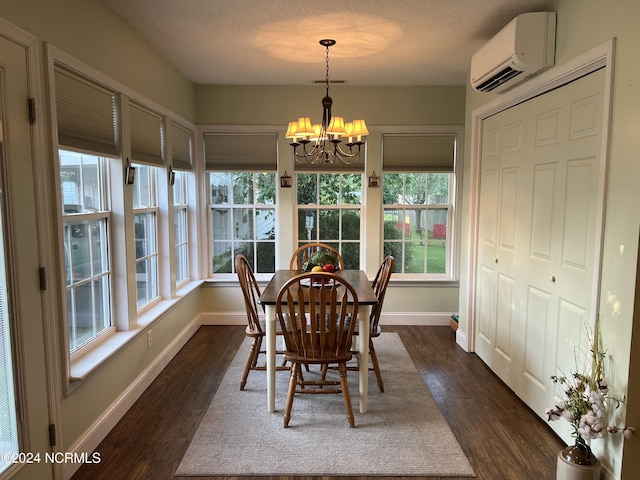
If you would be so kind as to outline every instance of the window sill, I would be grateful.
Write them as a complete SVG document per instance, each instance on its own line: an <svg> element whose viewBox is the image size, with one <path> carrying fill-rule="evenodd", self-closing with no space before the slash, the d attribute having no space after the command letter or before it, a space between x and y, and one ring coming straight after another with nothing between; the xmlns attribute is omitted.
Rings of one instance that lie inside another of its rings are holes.
<svg viewBox="0 0 640 480"><path fill-rule="evenodd" d="M448 276L434 276L427 278L423 275L401 274L392 274L389 283L395 286L417 286L424 287L422 286L439 287L459 287L459 281Z"/></svg>
<svg viewBox="0 0 640 480"><path fill-rule="evenodd" d="M120 350L146 332L154 322L173 309L185 298L189 296L202 285L204 281L193 281L186 284L176 292L176 297L169 300L162 300L157 303L139 315L136 328L128 331L119 331L109 336L83 355L72 360L70 365L69 380L71 384L70 389L87 378L109 359L117 354Z"/></svg>
<svg viewBox="0 0 640 480"><path fill-rule="evenodd" d="M231 286L238 286L238 278L236 274L218 274L205 280L204 282L206 286L220 286L224 287ZM256 279L259 284L266 284L270 281L274 274L272 273L258 273L254 275Z"/></svg>

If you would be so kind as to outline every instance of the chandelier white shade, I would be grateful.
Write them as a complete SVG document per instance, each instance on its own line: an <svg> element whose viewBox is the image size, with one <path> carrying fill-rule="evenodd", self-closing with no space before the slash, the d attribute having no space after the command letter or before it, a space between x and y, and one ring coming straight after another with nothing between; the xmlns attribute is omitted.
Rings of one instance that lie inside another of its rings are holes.
<svg viewBox="0 0 640 480"><path fill-rule="evenodd" d="M336 162L348 165L356 162L360 159L361 147L365 142L366 137L369 133L365 121L360 119L345 123L344 118L340 116L332 116L332 99L329 95L329 47L335 45L335 40L323 39L319 43L326 48L326 94L322 100L323 114L321 123L312 124L310 117L301 117L296 121L289 122L285 138L291 139L295 161L304 164L332 164Z"/></svg>

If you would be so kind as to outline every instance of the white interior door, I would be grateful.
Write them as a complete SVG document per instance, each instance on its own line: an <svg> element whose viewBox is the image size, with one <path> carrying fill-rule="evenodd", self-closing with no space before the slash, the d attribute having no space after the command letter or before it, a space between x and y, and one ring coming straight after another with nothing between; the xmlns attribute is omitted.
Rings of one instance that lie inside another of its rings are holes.
<svg viewBox="0 0 640 480"><path fill-rule="evenodd" d="M593 292L597 269L595 263L597 242L599 186L601 181L601 157L604 75L601 69L553 91L506 110L483 121L476 308L476 353L540 416L554 399L549 376L559 371L570 372L574 362L573 351L595 316Z"/></svg>
<svg viewBox="0 0 640 480"><path fill-rule="evenodd" d="M39 278L38 250L33 175L31 130L28 111L28 74L25 48L0 36L0 219L1 223L0 243L2 266L0 270L0 311L2 318L2 335L6 341L2 348L6 364L0 383L11 386L3 392L5 403L0 419L2 423L0 472L16 474L11 478L53 478L52 463L47 461L46 454L50 452L48 430L49 421L41 301ZM13 420L5 423L5 414L10 415ZM11 445L4 443L11 436Z"/></svg>

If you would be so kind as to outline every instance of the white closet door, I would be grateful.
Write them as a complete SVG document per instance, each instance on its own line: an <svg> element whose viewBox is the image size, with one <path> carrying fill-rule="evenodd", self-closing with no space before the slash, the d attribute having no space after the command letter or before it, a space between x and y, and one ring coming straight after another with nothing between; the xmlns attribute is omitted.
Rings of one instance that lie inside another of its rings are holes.
<svg viewBox="0 0 640 480"><path fill-rule="evenodd" d="M604 71L598 71L550 92L504 111L485 120L483 126L477 283L476 353L540 416L554 398L549 376L560 371L569 372L574 366L573 352L594 316L593 301L598 215L602 130Z"/></svg>

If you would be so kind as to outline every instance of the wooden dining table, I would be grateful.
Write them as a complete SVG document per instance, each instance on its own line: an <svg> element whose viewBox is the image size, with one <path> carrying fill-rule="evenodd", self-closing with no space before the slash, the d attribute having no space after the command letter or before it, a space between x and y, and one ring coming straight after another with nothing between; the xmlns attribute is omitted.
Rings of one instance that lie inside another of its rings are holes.
<svg viewBox="0 0 640 480"><path fill-rule="evenodd" d="M361 270L343 270L336 273L353 286L357 294L358 300L358 330L359 380L359 407L361 413L367 413L368 391L369 354L370 315L371 309L378 301L370 282L365 272ZM275 412L276 338L276 301L278 293L283 285L294 275L291 271L287 270L277 270L272 278L260 296L259 302L265 306L266 334L266 360L267 382L267 408L269 412Z"/></svg>

